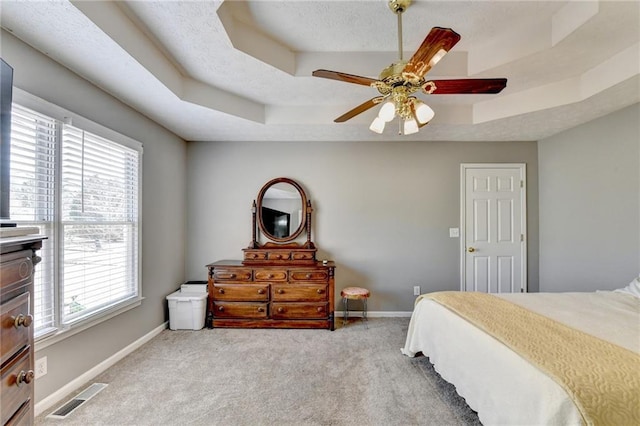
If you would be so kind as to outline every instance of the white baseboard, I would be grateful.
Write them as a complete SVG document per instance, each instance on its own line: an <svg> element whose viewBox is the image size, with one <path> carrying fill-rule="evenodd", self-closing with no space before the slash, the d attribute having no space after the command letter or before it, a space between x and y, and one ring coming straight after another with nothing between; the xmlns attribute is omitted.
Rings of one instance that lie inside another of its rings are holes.
<svg viewBox="0 0 640 426"><path fill-rule="evenodd" d="M370 318L379 317L411 317L413 311L368 311L366 315ZM349 310L349 317L362 317L362 311L358 310L353 311ZM334 317L337 318L339 317L342 318L344 314L344 311L334 311Z"/></svg>
<svg viewBox="0 0 640 426"><path fill-rule="evenodd" d="M35 417L41 414L51 407L58 403L64 398L75 390L81 387L97 376L140 347L159 334L168 327L168 321L148 333L84 373L40 401L34 405Z"/></svg>

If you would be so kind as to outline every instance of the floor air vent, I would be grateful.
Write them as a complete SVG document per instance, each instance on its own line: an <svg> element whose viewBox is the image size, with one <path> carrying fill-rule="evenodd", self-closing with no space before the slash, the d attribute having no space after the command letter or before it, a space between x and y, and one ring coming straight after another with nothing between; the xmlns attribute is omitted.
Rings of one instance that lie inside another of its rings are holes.
<svg viewBox="0 0 640 426"><path fill-rule="evenodd" d="M86 389L52 413L47 416L47 418L53 418L62 419L68 416L80 406L89 400L98 393L109 385L102 383L94 383Z"/></svg>

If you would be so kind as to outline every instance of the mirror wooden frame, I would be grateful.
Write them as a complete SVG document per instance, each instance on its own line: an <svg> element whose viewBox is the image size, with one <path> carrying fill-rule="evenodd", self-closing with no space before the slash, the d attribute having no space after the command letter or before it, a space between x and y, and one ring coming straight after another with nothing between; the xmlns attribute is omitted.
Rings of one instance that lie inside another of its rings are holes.
<svg viewBox="0 0 640 426"><path fill-rule="evenodd" d="M244 251L244 263L249 264L274 263L307 264L315 264L317 250L311 239L312 209L310 201L301 185L292 179L284 177L280 177L271 180L264 185L259 192L257 200L252 201L252 240L249 245ZM303 213L301 222L296 230L287 237L279 238L268 233L262 221L261 210L265 193L269 188L279 183L287 183L292 185L300 194ZM306 230L306 242L302 244L293 241L302 234L303 230ZM264 237L270 241L260 245L257 233L258 228Z"/></svg>
<svg viewBox="0 0 640 426"><path fill-rule="evenodd" d="M307 206L307 198L304 190L297 182L291 179L283 177L279 177L268 182L261 188L256 201L256 219L261 232L264 237L272 241L280 243L284 243L293 241L300 236L302 232L306 229L307 216L306 212ZM267 229L264 223L263 216L264 198L268 190L276 185L281 183L293 186L297 191L301 199L301 203L300 208L303 212L301 220L298 228L285 237L277 237L271 234Z"/></svg>

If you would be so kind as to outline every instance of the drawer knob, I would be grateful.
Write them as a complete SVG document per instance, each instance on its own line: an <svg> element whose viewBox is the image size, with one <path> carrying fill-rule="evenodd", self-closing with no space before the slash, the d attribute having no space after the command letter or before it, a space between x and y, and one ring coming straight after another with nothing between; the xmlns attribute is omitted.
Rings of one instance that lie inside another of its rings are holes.
<svg viewBox="0 0 640 426"><path fill-rule="evenodd" d="M225 292L223 288L221 288L217 291L221 294L224 294Z"/></svg>
<svg viewBox="0 0 640 426"><path fill-rule="evenodd" d="M317 307L317 312L319 313L323 312L323 308L321 307Z"/></svg>
<svg viewBox="0 0 640 426"><path fill-rule="evenodd" d="M309 273L307 273L306 276L307 279L309 279L313 276Z"/></svg>
<svg viewBox="0 0 640 426"><path fill-rule="evenodd" d="M33 380L35 377L34 371L33 370L29 370L27 371L21 370L18 374L16 378L16 384L17 386L21 386L23 384L30 384Z"/></svg>
<svg viewBox="0 0 640 426"><path fill-rule="evenodd" d="M273 273L272 275L271 273L267 275L268 280L269 279L272 279L273 277Z"/></svg>
<svg viewBox="0 0 640 426"><path fill-rule="evenodd" d="M33 316L31 315L26 315L20 314L16 317L14 317L14 326L17 328L21 326L25 327L29 327L33 322Z"/></svg>
<svg viewBox="0 0 640 426"><path fill-rule="evenodd" d="M255 253L250 256L255 259L257 257L257 253L256 255Z"/></svg>
<svg viewBox="0 0 640 426"><path fill-rule="evenodd" d="M286 310L282 307L279 307L277 310L278 313L282 313Z"/></svg>
<svg viewBox="0 0 640 426"><path fill-rule="evenodd" d="M257 290L258 294L264 294L265 292L266 291L262 288L261 288Z"/></svg>
<svg viewBox="0 0 640 426"><path fill-rule="evenodd" d="M236 278L236 274L230 274L230 278Z"/></svg>
<svg viewBox="0 0 640 426"><path fill-rule="evenodd" d="M278 289L278 294L284 294L285 291L282 289Z"/></svg>
<svg viewBox="0 0 640 426"><path fill-rule="evenodd" d="M264 313L264 309L263 307L259 307L258 306L257 311L262 313L263 311Z"/></svg>
<svg viewBox="0 0 640 426"><path fill-rule="evenodd" d="M280 254L278 254L274 257L276 257L276 259L282 259L282 255Z"/></svg>
<svg viewBox="0 0 640 426"><path fill-rule="evenodd" d="M218 311L222 312L223 310L224 312L224 307L223 306L219 306L218 309Z"/></svg>
<svg viewBox="0 0 640 426"><path fill-rule="evenodd" d="M320 294L324 293L324 290L322 289L317 289L317 293Z"/></svg>

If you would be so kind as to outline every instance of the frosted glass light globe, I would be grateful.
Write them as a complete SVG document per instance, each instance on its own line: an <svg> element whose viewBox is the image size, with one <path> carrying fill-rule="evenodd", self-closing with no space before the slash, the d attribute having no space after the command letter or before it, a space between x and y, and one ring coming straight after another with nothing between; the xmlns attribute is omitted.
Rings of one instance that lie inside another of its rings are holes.
<svg viewBox="0 0 640 426"><path fill-rule="evenodd" d="M376 117L373 121L369 128L371 130L381 135L383 131L385 126L385 121L379 117Z"/></svg>
<svg viewBox="0 0 640 426"><path fill-rule="evenodd" d="M419 123L423 124L427 123L432 120L436 113L427 105L419 101L415 110L416 117Z"/></svg>
<svg viewBox="0 0 640 426"><path fill-rule="evenodd" d="M404 130L403 134L406 135L417 133L419 129L417 123L414 119L409 119L411 120L405 120L404 123Z"/></svg>
<svg viewBox="0 0 640 426"><path fill-rule="evenodd" d="M388 122L392 121L395 116L395 106L393 102L389 101L388 101L383 104L383 105L380 110L378 116L380 118L386 122Z"/></svg>

